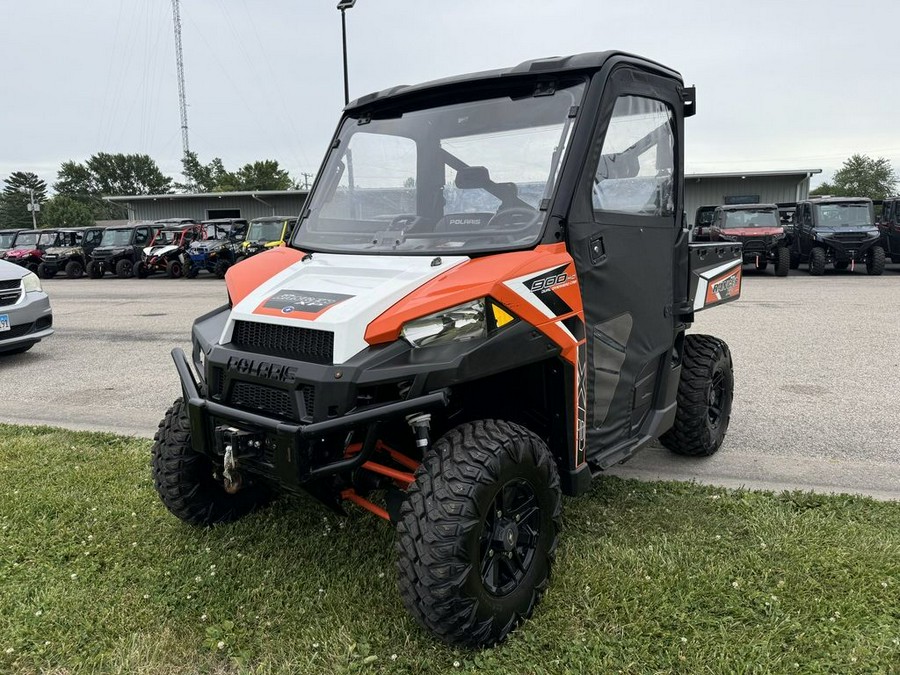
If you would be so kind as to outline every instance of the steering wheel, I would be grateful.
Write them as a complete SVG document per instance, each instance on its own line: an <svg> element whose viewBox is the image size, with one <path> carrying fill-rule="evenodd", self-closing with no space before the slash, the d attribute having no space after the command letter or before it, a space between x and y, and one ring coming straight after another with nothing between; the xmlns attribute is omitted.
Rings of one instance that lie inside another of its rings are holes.
<svg viewBox="0 0 900 675"><path fill-rule="evenodd" d="M508 228L510 231L509 235L523 233L539 219L539 212L531 207L512 207L497 212L488 222L485 229L487 230Z"/></svg>
<svg viewBox="0 0 900 675"><path fill-rule="evenodd" d="M411 229L421 221L422 217L415 214L402 214L393 218L388 228L388 231L392 231L404 229Z"/></svg>

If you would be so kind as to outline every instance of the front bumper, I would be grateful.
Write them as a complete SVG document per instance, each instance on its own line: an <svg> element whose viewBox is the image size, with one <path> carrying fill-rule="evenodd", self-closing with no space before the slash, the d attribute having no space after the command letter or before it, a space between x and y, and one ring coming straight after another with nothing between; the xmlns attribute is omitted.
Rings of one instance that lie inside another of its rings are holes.
<svg viewBox="0 0 900 675"><path fill-rule="evenodd" d="M24 293L17 303L0 307L0 314L5 314L9 316L11 330L0 332L0 352L11 350L28 344L37 342L53 334L52 323L52 311L48 297L43 291L33 291Z"/></svg>
<svg viewBox="0 0 900 675"><path fill-rule="evenodd" d="M839 260L853 260L859 262L864 259L870 248L880 243L880 236L869 236L861 235L856 236L844 235L820 235L816 238L820 243L825 244L830 257Z"/></svg>
<svg viewBox="0 0 900 675"><path fill-rule="evenodd" d="M444 390L391 403L366 407L332 419L307 424L287 422L219 403L202 396L184 351L177 347L172 352L179 378L189 419L194 449L214 457L223 457L226 443L234 445L233 451L242 468L275 481L287 488L298 488L308 482L336 474L353 471L367 461L375 449L380 425L405 415L448 405L449 392ZM358 430L365 432L361 451L349 458L344 457L344 441L349 433Z"/></svg>

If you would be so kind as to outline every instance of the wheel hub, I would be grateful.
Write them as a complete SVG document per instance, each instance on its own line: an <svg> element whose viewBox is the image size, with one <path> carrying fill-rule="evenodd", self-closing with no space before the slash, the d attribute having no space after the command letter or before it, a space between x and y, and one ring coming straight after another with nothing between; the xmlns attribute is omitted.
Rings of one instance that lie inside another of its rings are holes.
<svg viewBox="0 0 900 675"><path fill-rule="evenodd" d="M525 577L533 562L538 545L541 526L541 514L535 491L527 481L518 478L510 481L500 487L483 521L480 546L482 583L487 591L494 596L501 597L514 591Z"/></svg>
<svg viewBox="0 0 900 675"><path fill-rule="evenodd" d="M519 529L513 520L502 519L496 527L494 536L492 540L492 547L496 550L505 552L509 552L515 549L519 538Z"/></svg>

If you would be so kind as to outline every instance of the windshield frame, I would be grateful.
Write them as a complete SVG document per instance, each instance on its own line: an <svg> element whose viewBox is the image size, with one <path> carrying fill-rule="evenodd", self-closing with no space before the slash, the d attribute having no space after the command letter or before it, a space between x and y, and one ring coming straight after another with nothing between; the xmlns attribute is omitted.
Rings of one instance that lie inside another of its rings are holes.
<svg viewBox="0 0 900 675"><path fill-rule="evenodd" d="M814 203L813 210L815 213L815 227L829 229L845 227L854 228L875 228L874 207L872 202L860 201L849 201L847 202L836 202ZM867 221L864 223L827 223L823 222L823 207L838 208L843 209L864 207L867 211Z"/></svg>
<svg viewBox="0 0 900 675"><path fill-rule="evenodd" d="M259 221L251 221L248 226L244 239L244 241L253 243L258 242L262 242L267 243L277 241L282 241L286 235L286 228L287 220L263 220ZM276 237L261 237L251 236L255 228L259 228L264 233L268 227L273 229L277 235Z"/></svg>
<svg viewBox="0 0 900 675"><path fill-rule="evenodd" d="M23 231L18 233L14 242L13 249L32 249L37 247L39 239L41 233L38 231ZM29 239L33 237L35 240L31 243L20 242L20 237L24 237Z"/></svg>
<svg viewBox="0 0 900 675"><path fill-rule="evenodd" d="M746 209L741 209L723 210L724 218L720 229L726 230L733 229L783 229L778 210L769 208L748 208ZM774 222L773 224L741 224L729 225L729 217L740 213L750 213L771 215Z"/></svg>
<svg viewBox="0 0 900 675"><path fill-rule="evenodd" d="M551 106L530 111L533 117L545 116L549 120L538 123L503 126L499 124L484 131L457 135L436 133L428 137L397 133L381 132L384 136L404 138L421 145L430 139L431 147L416 147L416 181L421 174L418 164L424 153L429 153L430 169L443 164L445 170L484 169L476 163L468 165L443 147L443 143L484 137L489 140L505 134L550 132L557 138L549 152L534 152L530 157L532 164L546 166L546 179L504 183L489 177L488 184L494 187L512 185L517 192L512 200L534 211L534 218L521 230L510 228L509 233L498 230L444 231L425 231L406 234L406 230L392 230L393 221L385 214L379 217L330 219L346 226L320 230L316 241L306 241L310 222L320 222L316 210L331 203L346 168L343 164L347 142L355 133L369 131L365 127L373 121L400 120L407 114L452 115L468 106L513 105L522 101L541 100L538 83L532 79L510 82L465 93L456 90L420 100L399 102L391 101L387 111L355 109L342 117L332 143L307 199L306 206L297 221L289 240L291 246L309 252L367 255L409 255L424 256L493 254L530 249L542 241L546 233L551 207L559 189L577 132L578 119L572 111L582 109L589 92L591 76L574 73L560 78L551 96L568 95L566 106L567 115L555 115ZM354 230L354 243L333 246L323 239L344 235L348 237L353 223L370 227L382 219L385 230L372 231ZM540 187L536 206L519 198L519 186L532 184ZM432 229L443 219L434 213L420 216L421 202L418 195L414 199L417 218L430 218ZM469 243L490 238L510 237L510 241L486 246ZM474 212L470 215L494 216L514 209L498 207L497 213ZM469 212L444 212L443 218L469 216ZM407 248L402 245L408 240L416 241L420 246ZM435 190L444 194L449 183L445 182ZM516 241L514 235L526 230L528 235ZM447 240L439 247L428 243L433 240ZM368 243L361 237L369 235L377 239ZM393 220L408 215L399 212ZM393 234L401 234L401 239L393 240ZM340 174L335 179L335 170L341 168ZM392 187L380 188L386 190L401 189ZM412 189L419 192L414 182Z"/></svg>
<svg viewBox="0 0 900 675"><path fill-rule="evenodd" d="M8 249L13 247L17 236L18 232L14 231L12 232L8 232L0 233L0 249Z"/></svg>
<svg viewBox="0 0 900 675"><path fill-rule="evenodd" d="M134 234L135 228L121 228L111 227L104 230L104 231L99 244L100 247L125 247L131 245ZM128 241L125 243L121 243L115 240L115 232L129 232ZM114 240L109 243L105 243L108 234Z"/></svg>

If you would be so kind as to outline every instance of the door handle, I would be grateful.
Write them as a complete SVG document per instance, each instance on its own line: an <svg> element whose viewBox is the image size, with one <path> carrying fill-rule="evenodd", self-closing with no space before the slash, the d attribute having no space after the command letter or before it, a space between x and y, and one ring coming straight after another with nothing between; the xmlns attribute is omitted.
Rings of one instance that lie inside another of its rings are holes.
<svg viewBox="0 0 900 675"><path fill-rule="evenodd" d="M607 256L603 236L597 236L590 239L589 244L591 261L593 265L597 265L604 261Z"/></svg>

